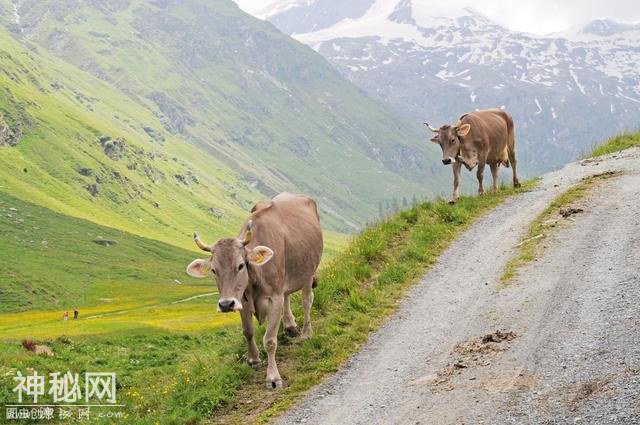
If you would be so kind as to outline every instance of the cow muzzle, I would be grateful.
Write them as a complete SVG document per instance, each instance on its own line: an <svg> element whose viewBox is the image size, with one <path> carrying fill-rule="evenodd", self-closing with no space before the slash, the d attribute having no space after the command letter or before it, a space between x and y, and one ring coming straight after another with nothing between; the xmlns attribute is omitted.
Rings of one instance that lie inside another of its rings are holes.
<svg viewBox="0 0 640 425"><path fill-rule="evenodd" d="M235 298L230 298L228 299L220 299L218 303L218 311L225 313L230 312L237 311L241 310L243 306L240 301Z"/></svg>
<svg viewBox="0 0 640 425"><path fill-rule="evenodd" d="M442 163L445 165L449 165L453 163L455 163L456 160L453 158L450 157L442 159Z"/></svg>

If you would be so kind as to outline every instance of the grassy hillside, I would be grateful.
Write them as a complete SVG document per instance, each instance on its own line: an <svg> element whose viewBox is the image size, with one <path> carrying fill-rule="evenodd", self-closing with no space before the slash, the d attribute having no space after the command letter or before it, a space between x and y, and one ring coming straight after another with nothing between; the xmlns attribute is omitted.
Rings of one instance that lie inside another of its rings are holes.
<svg viewBox="0 0 640 425"><path fill-rule="evenodd" d="M0 113L5 123L0 125L21 136L14 147L0 142L0 191L47 207L63 213L184 247L191 247L190 234L194 228L207 229L218 237L238 227L251 204L250 200L264 198L216 158L206 158L193 146L177 141L167 133L162 143L151 138L144 128L162 128L159 119L114 88L50 55L32 44L29 52L0 29ZM204 173L208 166L214 166L213 171Z"/></svg>
<svg viewBox="0 0 640 425"><path fill-rule="evenodd" d="M158 327L166 329L182 329L215 327L228 322L231 317L214 319L216 288L212 280L193 279L185 273L186 265L196 258L202 257L202 253L182 249L171 245L61 214L0 192L0 316L0 334L4 337L56 337L61 335L101 333L123 329ZM99 315L101 320L88 321L72 328L67 327L60 321L63 310L71 311L75 307L79 308L83 318ZM324 254L326 259L331 258L344 242L338 238L329 236ZM151 309L156 317L148 317ZM188 302L174 303L191 298Z"/></svg>
<svg viewBox="0 0 640 425"><path fill-rule="evenodd" d="M620 151L631 147L640 145L640 130L635 132L629 132L616 136L601 144L593 148L585 157L595 157Z"/></svg>
<svg viewBox="0 0 640 425"><path fill-rule="evenodd" d="M398 305L396 301L425 271L458 234L477 218L515 192L505 189L501 193L469 198L464 196L455 207L443 200L424 203L402 212L367 230L350 244L344 252L322 266L313 311L314 336L306 341L282 338L278 350L279 369L289 386L281 392L264 392L264 366L255 372L245 365L245 345L237 315L214 313L215 296L205 297L179 304L162 303L109 315L62 323L59 315L35 326L9 327L0 330L0 381L0 398L12 400L10 379L16 371L31 367L42 373L59 370L108 370L116 372L121 386L118 391L120 401L126 405L127 423L197 423L205 421L220 423L244 423L264 420L286 408L305 391L339 366ZM49 345L56 354L54 358L35 356L24 351L19 344L19 338L30 337ZM163 297L166 302L174 294L159 294L169 287L159 281L152 292L146 292L150 299ZM172 278L172 268L168 264L166 271L147 272L158 279ZM115 247L92 246L92 236L83 242L89 251L111 250ZM137 268L125 261L121 279L125 278ZM297 293L293 302L295 315L301 316L300 299ZM2 315L2 324L7 317L28 321L29 315ZM123 248L130 242L121 234L108 236L123 239ZM149 250L160 248L154 243L144 242ZM258 326L258 341L262 336L265 326ZM260 400L252 403L235 403L240 400ZM195 293L202 289L189 284Z"/></svg>
<svg viewBox="0 0 640 425"><path fill-rule="evenodd" d="M352 231L366 219L376 216L378 203L396 198L431 195L439 184L430 174L437 161L430 161L422 128L405 122L344 80L327 62L310 49L281 34L269 24L245 15L231 0L141 1L99 3L84 1L20 1L16 18L11 0L0 0L0 52L1 107L6 111L18 104L28 119L20 126L23 136L16 148L0 148L0 160L13 168L0 189L67 213L173 243L190 229L215 220L214 236L238 221L239 216L251 203L284 190L306 193L318 198L326 225L341 231ZM9 120L22 119L20 114L10 110ZM93 170L90 176L79 174L85 169Z"/></svg>
<svg viewBox="0 0 640 425"><path fill-rule="evenodd" d="M0 276L0 313L35 310L70 310L75 306L100 305L108 306L114 302L124 305L132 303L143 305L167 299L183 298L213 291L213 283L191 278L184 273L185 266L198 254L163 243L147 239L122 231L96 225L88 221L72 218L0 193L0 258L3 264ZM175 283L176 278L184 284L180 285Z"/></svg>

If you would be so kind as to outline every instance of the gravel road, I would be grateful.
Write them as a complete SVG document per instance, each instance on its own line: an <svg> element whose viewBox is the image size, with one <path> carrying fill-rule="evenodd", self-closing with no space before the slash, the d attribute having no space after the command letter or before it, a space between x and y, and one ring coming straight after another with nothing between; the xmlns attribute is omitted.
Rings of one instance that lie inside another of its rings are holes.
<svg viewBox="0 0 640 425"><path fill-rule="evenodd" d="M508 200L459 237L441 257L436 266L407 295L400 308L337 373L311 392L300 404L278 421L284 424L575 424L640 424L640 149L571 164L559 171L545 175L538 188ZM532 221L560 194L584 177L616 169L626 173L606 181L580 204L585 211L572 217L575 222L557 230L543 256L524 268L518 278L506 288L501 288L500 275Z"/></svg>

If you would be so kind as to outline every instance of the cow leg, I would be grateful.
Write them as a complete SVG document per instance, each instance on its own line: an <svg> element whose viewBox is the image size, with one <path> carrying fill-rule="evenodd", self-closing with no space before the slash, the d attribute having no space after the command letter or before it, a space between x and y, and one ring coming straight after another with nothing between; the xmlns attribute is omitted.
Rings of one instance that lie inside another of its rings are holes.
<svg viewBox="0 0 640 425"><path fill-rule="evenodd" d="M266 384L268 389L283 388L283 382L280 376L276 363L275 354L277 347L277 336L280 325L284 301L284 297L280 296L272 296L268 316L268 325L263 340L264 346L268 356L267 377Z"/></svg>
<svg viewBox="0 0 640 425"><path fill-rule="evenodd" d="M284 294L284 316L285 334L290 337L296 337L298 334L298 330L295 322L295 318L291 310L290 303L290 294Z"/></svg>
<svg viewBox="0 0 640 425"><path fill-rule="evenodd" d="M248 360L249 365L255 368L259 367L261 363L260 359L259 352L254 336L254 328L252 316L251 312L249 308L244 308L240 311L242 323L243 333L247 341L248 347L247 362Z"/></svg>
<svg viewBox="0 0 640 425"><path fill-rule="evenodd" d="M304 286L302 290L302 299L304 314L303 339L307 339L312 336L311 315L311 307L313 302L314 296L312 286L312 282L309 282L309 284Z"/></svg>
<svg viewBox="0 0 640 425"><path fill-rule="evenodd" d="M511 164L513 173L513 183L514 187L519 188L521 185L519 181L519 179L517 175L517 163L516 158L515 151L511 150L510 149L508 153L509 157L509 160Z"/></svg>
<svg viewBox="0 0 640 425"><path fill-rule="evenodd" d="M490 167L492 175L492 190L495 194L498 190L499 170L499 163L494 163L496 164L490 164Z"/></svg>
<svg viewBox="0 0 640 425"><path fill-rule="evenodd" d="M455 204L459 196L460 192L460 175L461 167L462 163L460 161L456 161L452 166L454 179L454 188L451 200L448 202L451 204Z"/></svg>
<svg viewBox="0 0 640 425"><path fill-rule="evenodd" d="M479 196L484 194L483 181L485 165L486 164L484 160L483 160L478 163L477 177L479 186L478 191Z"/></svg>

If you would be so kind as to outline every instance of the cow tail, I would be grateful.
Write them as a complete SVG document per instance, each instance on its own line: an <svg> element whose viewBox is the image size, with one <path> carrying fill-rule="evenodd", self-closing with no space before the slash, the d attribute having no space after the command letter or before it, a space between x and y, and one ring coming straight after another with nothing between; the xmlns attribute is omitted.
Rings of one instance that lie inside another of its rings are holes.
<svg viewBox="0 0 640 425"><path fill-rule="evenodd" d="M316 288L318 284L318 280L317 275L314 274L313 278L312 279L312 289Z"/></svg>
<svg viewBox="0 0 640 425"><path fill-rule="evenodd" d="M507 122L508 138L507 143L508 155L508 159L515 158L515 132L514 123L511 115L507 115ZM507 163L506 167L510 166Z"/></svg>

